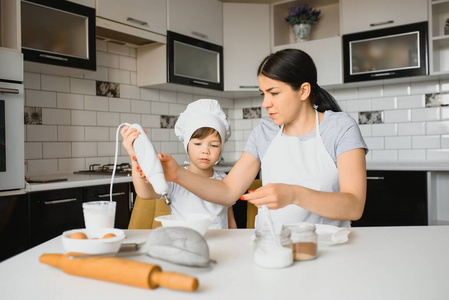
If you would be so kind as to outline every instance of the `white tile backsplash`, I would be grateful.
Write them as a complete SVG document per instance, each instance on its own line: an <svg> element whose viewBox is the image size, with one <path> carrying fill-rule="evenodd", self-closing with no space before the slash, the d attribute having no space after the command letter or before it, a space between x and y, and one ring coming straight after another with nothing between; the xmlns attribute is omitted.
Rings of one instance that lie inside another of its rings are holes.
<svg viewBox="0 0 449 300"><path fill-rule="evenodd" d="M61 92L68 92L70 91L70 87L69 78L67 77L54 76L50 75L43 75L45 74L41 75L41 86L42 90L54 91Z"/></svg>
<svg viewBox="0 0 449 300"><path fill-rule="evenodd" d="M85 110L104 111L108 111L109 109L109 102L107 97L99 96L93 96L87 95L84 97L85 103Z"/></svg>
<svg viewBox="0 0 449 300"><path fill-rule="evenodd" d="M70 114L70 110L64 109L59 109L43 108L42 111L42 124L49 125L70 125L71 123Z"/></svg>
<svg viewBox="0 0 449 300"><path fill-rule="evenodd" d="M74 125L87 125L95 126L97 122L96 119L96 115L97 115L95 111L88 111L72 110L71 113L71 124Z"/></svg>
<svg viewBox="0 0 449 300"><path fill-rule="evenodd" d="M88 80L76 78L70 78L70 92L72 93L76 93L88 95L96 95L96 82L93 80Z"/></svg>
<svg viewBox="0 0 449 300"><path fill-rule="evenodd" d="M84 110L84 96L80 94L59 93L57 93L57 106L58 108L71 109Z"/></svg>
<svg viewBox="0 0 449 300"><path fill-rule="evenodd" d="M43 143L43 157L44 159L51 158L67 158L71 157L71 143L69 142L51 142L47 143Z"/></svg>
<svg viewBox="0 0 449 300"><path fill-rule="evenodd" d="M56 139L59 141L84 141L85 139L85 131L84 126L58 126L57 133L58 138Z"/></svg>
<svg viewBox="0 0 449 300"><path fill-rule="evenodd" d="M412 95L408 96L398 96L397 99L397 107L398 109L409 108L421 108L425 107L425 96L423 95Z"/></svg>
<svg viewBox="0 0 449 300"><path fill-rule="evenodd" d="M413 136L412 139L412 148L417 149L425 149L440 148L440 136L438 135L429 135L427 136Z"/></svg>
<svg viewBox="0 0 449 300"><path fill-rule="evenodd" d="M180 164L187 158L182 144L171 129L160 128L160 115L179 115L189 103L202 98L219 100L222 107L226 109L231 122L232 134L224 149L223 155L226 161L233 161L239 158L249 136L261 119L243 119L243 108L251 108L262 107L263 97L258 96L236 99L209 96L207 91L203 94L194 94L137 87L136 56L136 49L110 42L97 40L97 70L74 76L57 76L25 72L24 79L26 106L42 108L43 125L25 125L27 174L38 174L85 169L91 164L96 163L105 164L114 162L115 146L117 126L123 122L138 123L148 130L148 135L158 151L171 153ZM342 109L357 121L359 111L384 111L384 124L360 125L360 130L370 150L366 157L367 161L449 161L449 107L425 107L425 93L449 92L449 81L445 79L428 81L389 84L387 80L364 87L335 87L329 91L337 100ZM112 98L96 96L96 81L120 83L120 98ZM118 162L129 162L129 157L121 143L121 137L119 134L119 153ZM266 110L262 108L262 117L268 117Z"/></svg>
<svg viewBox="0 0 449 300"><path fill-rule="evenodd" d="M26 90L25 95L26 99L25 100L25 104L26 106L37 107L45 107L56 108L56 93L54 92L43 91L33 90Z"/></svg>
<svg viewBox="0 0 449 300"><path fill-rule="evenodd" d="M430 108L412 109L412 121L430 121L439 120L440 118L440 108L438 107L428 107Z"/></svg>
<svg viewBox="0 0 449 300"><path fill-rule="evenodd" d="M384 113L384 122L387 123L397 123L410 122L411 120L411 110L409 109L400 109L396 110L385 110Z"/></svg>

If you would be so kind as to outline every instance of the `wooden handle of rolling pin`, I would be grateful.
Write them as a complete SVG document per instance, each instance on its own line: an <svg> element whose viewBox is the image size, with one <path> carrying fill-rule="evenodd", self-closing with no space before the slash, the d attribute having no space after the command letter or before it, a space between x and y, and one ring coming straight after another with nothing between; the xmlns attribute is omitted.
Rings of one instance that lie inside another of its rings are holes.
<svg viewBox="0 0 449 300"><path fill-rule="evenodd" d="M154 289L160 286L170 289L185 291L195 291L198 287L198 282L197 278L178 273L170 272L163 272L159 266L146 263L139 262L113 257L105 257L67 258L73 254L42 254L39 259L41 263L47 264L57 268L61 268L65 273L128 285L144 288Z"/></svg>

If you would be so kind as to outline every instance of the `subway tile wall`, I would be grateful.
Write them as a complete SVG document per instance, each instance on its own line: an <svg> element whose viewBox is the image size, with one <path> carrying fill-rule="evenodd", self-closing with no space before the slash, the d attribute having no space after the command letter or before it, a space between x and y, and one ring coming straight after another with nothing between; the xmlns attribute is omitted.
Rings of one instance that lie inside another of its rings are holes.
<svg viewBox="0 0 449 300"><path fill-rule="evenodd" d="M117 130L118 125L124 122L141 124L147 130L150 138L158 151L173 154L178 163L183 163L187 158L182 144L175 135L173 129L161 127L161 116L178 116L188 104L198 99L212 97L205 95L189 94L153 89L146 89L137 87L136 49L103 41L97 41L97 71L75 76L67 77L25 72L24 80L25 90L25 105L28 113L43 122L28 122L25 126L25 154L27 175L64 173L87 169L90 164L106 164L113 163L115 154ZM120 85L119 97L97 96L97 82L112 82ZM235 145L243 139L242 135L234 134L226 144L223 153L224 161L236 161ZM227 112L235 128L234 99L214 97ZM119 134L119 145L118 162L130 162L129 158L121 143L121 139Z"/></svg>
<svg viewBox="0 0 449 300"><path fill-rule="evenodd" d="M178 116L191 101L211 96L181 93L136 87L136 49L102 41L97 41L97 71L74 77L64 77L25 72L25 107L42 108L42 125L26 125L26 134L25 151L28 175L70 172L87 168L94 163L106 164L114 162L116 132L117 126L123 122L139 123L145 128L158 151L173 154L178 163L182 163L187 159L182 145L175 135L173 129L161 128L161 116ZM424 94L449 92L449 79L430 81L372 85L368 87L329 89L344 110L358 122L360 113L383 111L383 122L378 124L360 124L360 130L370 150L366 157L368 161L449 162L449 107L426 107ZM237 99L216 98L225 109L231 121L232 135L225 147L223 155L225 161L231 162L238 159L252 130L259 122L259 118L248 117L248 108L261 108L262 96ZM120 98L96 96L96 81L120 83ZM118 162L128 162L129 158L120 143ZM267 117L266 111L262 108L261 117Z"/></svg>

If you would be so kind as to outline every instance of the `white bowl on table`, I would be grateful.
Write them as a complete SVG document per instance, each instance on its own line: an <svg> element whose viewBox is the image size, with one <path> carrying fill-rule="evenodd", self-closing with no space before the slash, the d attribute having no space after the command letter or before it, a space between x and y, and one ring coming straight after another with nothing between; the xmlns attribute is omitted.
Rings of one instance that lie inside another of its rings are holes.
<svg viewBox="0 0 449 300"><path fill-rule="evenodd" d="M212 219L215 217L207 214L195 213L187 213L182 215L182 219L179 218L174 219L172 215L168 215L160 216L156 217L155 220L161 223L163 227L185 227L190 228L195 230L203 236L207 231Z"/></svg>
<svg viewBox="0 0 449 300"><path fill-rule="evenodd" d="M88 254L100 254L109 253L114 254L118 252L124 239L125 239L125 234L123 230L111 228L105 228L93 230L89 230L85 228L81 229L76 229L65 231L62 235L62 242L64 249L67 253L72 252ZM71 235L78 232L83 233L87 235L87 239L78 239L70 238ZM107 238L101 238L109 233L115 234L115 237Z"/></svg>

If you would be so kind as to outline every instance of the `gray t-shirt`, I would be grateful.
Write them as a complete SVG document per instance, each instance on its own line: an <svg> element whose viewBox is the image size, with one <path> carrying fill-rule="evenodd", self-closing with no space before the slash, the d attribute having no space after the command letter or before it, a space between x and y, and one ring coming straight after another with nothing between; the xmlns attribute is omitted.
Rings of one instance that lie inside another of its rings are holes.
<svg viewBox="0 0 449 300"><path fill-rule="evenodd" d="M335 163L337 162L337 158L340 154L353 149L362 148L366 149L366 153L369 151L364 141L357 123L354 119L344 112L325 111L323 119L319 125L320 133L325 148ZM268 148L273 140L276 136L280 128L276 125L268 118L263 118L260 122L254 129L249 138L244 148L244 152L248 152L261 162ZM307 135L298 137L299 140L304 141L315 137L315 130Z"/></svg>

